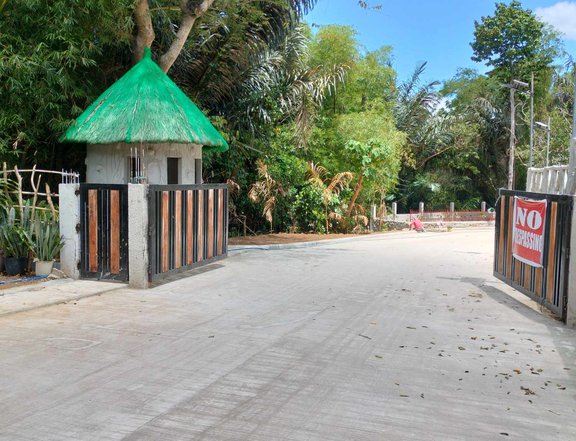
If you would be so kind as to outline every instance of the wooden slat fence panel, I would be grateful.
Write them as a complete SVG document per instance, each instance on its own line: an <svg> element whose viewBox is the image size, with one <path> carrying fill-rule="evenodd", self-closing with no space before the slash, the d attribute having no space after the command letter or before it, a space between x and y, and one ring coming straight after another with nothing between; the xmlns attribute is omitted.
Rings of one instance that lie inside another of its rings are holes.
<svg viewBox="0 0 576 441"><path fill-rule="evenodd" d="M500 197L496 207L496 222L494 266L494 275L508 284L542 304L564 320L566 319L567 283L569 258L570 230L573 208L573 202L570 196L506 190L500 190ZM514 196L538 200L547 199L546 225L543 268L536 268L515 259L512 254L512 231Z"/></svg>
<svg viewBox="0 0 576 441"><path fill-rule="evenodd" d="M215 185L150 185L149 190L149 214L150 236L149 245L150 281L157 281L172 273L187 270L222 258L227 255L228 217L228 190L225 184Z"/></svg>
<svg viewBox="0 0 576 441"><path fill-rule="evenodd" d="M128 281L128 189L127 185L81 184L80 189L81 218L80 225L81 244L80 273L82 278L90 279Z"/></svg>

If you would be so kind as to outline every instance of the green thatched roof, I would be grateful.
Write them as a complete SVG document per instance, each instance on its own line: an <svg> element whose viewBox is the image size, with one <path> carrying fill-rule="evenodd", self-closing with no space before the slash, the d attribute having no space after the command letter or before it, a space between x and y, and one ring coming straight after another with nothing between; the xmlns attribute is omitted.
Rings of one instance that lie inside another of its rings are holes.
<svg viewBox="0 0 576 441"><path fill-rule="evenodd" d="M121 78L108 89L78 117L62 137L61 141L84 142L91 144L105 144L121 142L130 143L162 143L167 142L200 144L222 151L228 150L228 144L207 118L196 106L160 68L151 58L150 49L146 49L143 58Z"/></svg>

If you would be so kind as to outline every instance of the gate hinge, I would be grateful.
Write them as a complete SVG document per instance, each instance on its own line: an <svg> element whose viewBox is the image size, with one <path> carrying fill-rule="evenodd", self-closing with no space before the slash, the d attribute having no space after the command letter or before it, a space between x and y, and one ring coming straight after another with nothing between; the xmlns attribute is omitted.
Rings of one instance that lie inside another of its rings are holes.
<svg viewBox="0 0 576 441"><path fill-rule="evenodd" d="M76 233L80 233L81 229L81 227L80 223L77 223L75 227Z"/></svg>

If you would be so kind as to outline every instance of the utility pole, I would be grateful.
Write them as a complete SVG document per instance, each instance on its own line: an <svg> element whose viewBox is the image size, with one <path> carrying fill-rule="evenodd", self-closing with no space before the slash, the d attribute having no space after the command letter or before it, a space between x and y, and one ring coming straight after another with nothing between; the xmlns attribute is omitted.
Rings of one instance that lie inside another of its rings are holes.
<svg viewBox="0 0 576 441"><path fill-rule="evenodd" d="M547 139L546 159L546 167L550 166L549 165L550 142L551 134L551 118L549 115L548 119Z"/></svg>
<svg viewBox="0 0 576 441"><path fill-rule="evenodd" d="M533 71L531 75L530 90L530 134L529 157L529 167L532 167L533 163L533 155L534 139L533 135L534 131L534 74Z"/></svg>
<svg viewBox="0 0 576 441"><path fill-rule="evenodd" d="M514 177L514 167L515 145L516 141L515 136L515 90L513 82L511 82L510 87L510 105L511 117L510 130L509 151L508 174L508 182L507 187L510 191L513 189Z"/></svg>
<svg viewBox="0 0 576 441"><path fill-rule="evenodd" d="M535 125L544 129L547 131L546 157L545 166L548 167L549 165L549 156L550 146L551 124L551 118L549 115L548 120L548 124L545 124L536 120Z"/></svg>
<svg viewBox="0 0 576 441"><path fill-rule="evenodd" d="M567 181L567 193L571 195L576 195L576 65L573 66L574 72L574 76L573 80L574 90L573 115L573 122L572 133L569 150L568 180Z"/></svg>
<svg viewBox="0 0 576 441"><path fill-rule="evenodd" d="M515 118L515 92L517 86L529 87L528 83L517 80L511 80L509 87L510 87L510 102L511 116L510 135L509 152L508 175L508 184L507 189L512 190L514 186L514 170L515 152L516 140L515 131L516 127Z"/></svg>

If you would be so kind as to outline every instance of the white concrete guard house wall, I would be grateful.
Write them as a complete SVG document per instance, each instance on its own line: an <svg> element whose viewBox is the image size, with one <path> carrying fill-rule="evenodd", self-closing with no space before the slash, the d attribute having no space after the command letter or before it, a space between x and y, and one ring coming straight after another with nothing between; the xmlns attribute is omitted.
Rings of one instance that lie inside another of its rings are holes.
<svg viewBox="0 0 576 441"><path fill-rule="evenodd" d="M78 227L80 224L80 207L79 184L59 184L59 213L60 233L64 241L64 245L60 253L61 270L69 277L76 280L80 278L79 265L81 252L80 247L81 243L80 238L80 232Z"/></svg>
<svg viewBox="0 0 576 441"><path fill-rule="evenodd" d="M87 171L86 183L125 184L129 182L129 158L134 155L134 149L142 161L142 171L150 184L164 185L168 183L167 171L168 172L167 158L179 158L179 184L197 184L195 173L196 167L196 160L202 160L202 146L193 144L147 144L143 145L118 143L114 144L88 145L86 161Z"/></svg>

